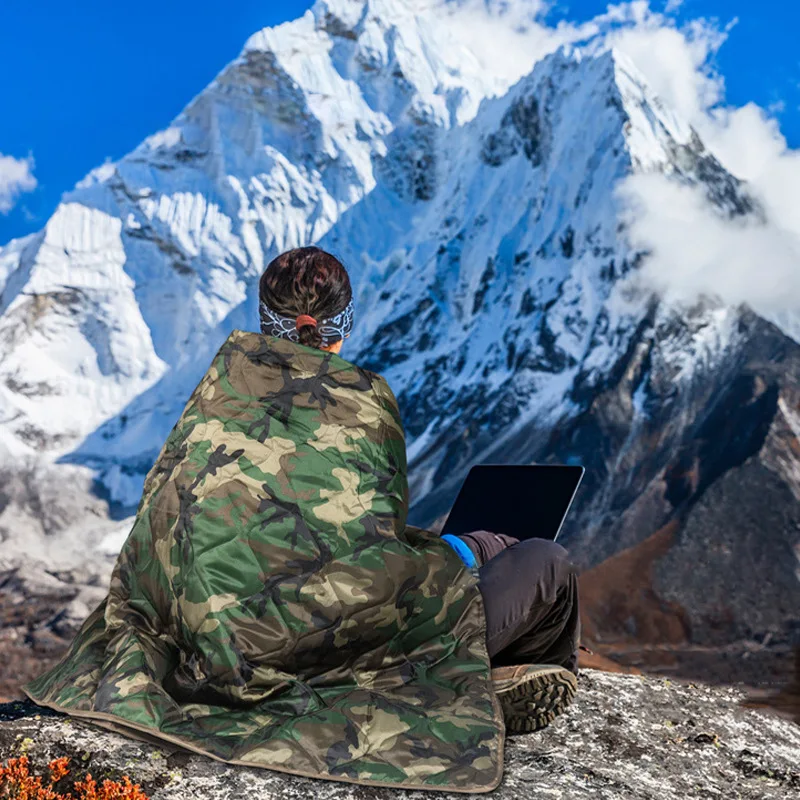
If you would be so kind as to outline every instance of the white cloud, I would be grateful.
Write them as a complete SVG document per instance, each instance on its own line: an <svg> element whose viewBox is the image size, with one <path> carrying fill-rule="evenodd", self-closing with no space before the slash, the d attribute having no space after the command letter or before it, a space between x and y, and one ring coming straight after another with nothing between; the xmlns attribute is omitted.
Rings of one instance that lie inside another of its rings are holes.
<svg viewBox="0 0 800 800"><path fill-rule="evenodd" d="M754 217L727 219L712 209L699 190L665 179L661 174L632 175L618 189L627 209L626 216L630 226L628 234L632 244L651 253L635 279L657 290L669 299L691 302L700 295L715 296L731 306L746 303L767 315L787 309L787 300L794 305L800 297L800 239L772 222L763 223Z"/></svg>
<svg viewBox="0 0 800 800"><path fill-rule="evenodd" d="M764 209L767 221L726 219L712 207L701 190L678 186L662 175L631 176L620 186L620 196L626 204L634 244L653 253L640 276L666 295L691 299L700 294L716 294L729 303L747 302L757 311L775 320L785 312L800 311L800 151L789 149L774 115L752 102L738 108L725 103L725 83L714 64L714 57L738 20L734 19L724 26L700 17L679 28L673 19L652 11L646 1L640 0L612 7L596 21L607 29L602 33L604 44L617 47L631 58L659 96L693 126L709 150L731 174L747 182L746 190Z"/></svg>
<svg viewBox="0 0 800 800"><path fill-rule="evenodd" d="M563 44L579 40L593 32L594 28L564 22L554 27L543 24L541 19L551 5L549 0L439 0L434 7L434 12L445 17L451 33L471 51L488 72L512 84L529 72L537 61Z"/></svg>
<svg viewBox="0 0 800 800"><path fill-rule="evenodd" d="M774 101L767 107L767 111L771 114L778 114L783 113L786 109L786 103L783 99Z"/></svg>
<svg viewBox="0 0 800 800"><path fill-rule="evenodd" d="M25 159L18 159L0 153L0 214L7 214L14 206L19 195L25 192L29 192L36 188L37 182L32 172L34 165L32 157Z"/></svg>

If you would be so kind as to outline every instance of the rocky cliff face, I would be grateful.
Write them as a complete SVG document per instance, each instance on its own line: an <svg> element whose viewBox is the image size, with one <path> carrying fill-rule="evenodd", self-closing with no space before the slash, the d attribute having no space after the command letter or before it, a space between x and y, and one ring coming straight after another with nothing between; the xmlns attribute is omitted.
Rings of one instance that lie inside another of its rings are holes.
<svg viewBox="0 0 800 800"><path fill-rule="evenodd" d="M722 796L783 800L800 797L800 728L786 720L740 707L741 693L733 689L712 689L660 679L586 671L580 673L578 694L572 706L543 731L507 739L504 780L492 798L547 797L570 799L580 797L653 799L667 797L706 798ZM78 771L117 778L126 773L139 782L152 800L166 800L196 796L211 800L233 797L266 797L285 800L313 795L321 800L443 797L454 799L462 795L391 790L299 778L262 770L233 767L183 751L171 751L121 737L66 717L34 716L36 706L0 706L0 762L24 752L41 767L51 758L69 756Z"/></svg>
<svg viewBox="0 0 800 800"><path fill-rule="evenodd" d="M515 84L481 65L444 20L419 14L414 3L391 0L325 0L300 19L253 35L242 52L172 123L119 162L93 171L63 202L42 232L0 249L0 455L0 534L5 556L43 559L55 570L101 561L119 545L144 475L194 385L231 328L256 329L255 286L261 270L281 250L315 241L339 254L350 268L356 290L358 325L345 356L385 374L400 400L408 436L414 523L434 527L449 507L469 466L477 462L557 462L586 464L586 475L562 538L586 571L586 630L593 645L631 664L765 683L778 679L800 634L800 524L798 343L745 306L731 309L708 297L689 305L664 302L636 280L647 254L630 248L615 191L629 175L656 172L700 189L721 216L764 214L687 124L669 110L624 55L593 45L551 53ZM100 530L106 500L121 524L115 538Z"/></svg>

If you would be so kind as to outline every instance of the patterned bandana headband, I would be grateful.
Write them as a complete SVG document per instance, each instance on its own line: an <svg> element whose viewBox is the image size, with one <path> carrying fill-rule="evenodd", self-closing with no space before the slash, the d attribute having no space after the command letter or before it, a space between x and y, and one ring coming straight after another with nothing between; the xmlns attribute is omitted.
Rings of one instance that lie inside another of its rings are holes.
<svg viewBox="0 0 800 800"><path fill-rule="evenodd" d="M354 310L352 298L343 311L333 317L316 322L313 318L307 315L300 315L296 317L285 316L276 312L268 306L262 300L259 304L261 332L266 335L287 339L299 344L298 325L309 324L316 324L318 332L322 336L323 345L327 346L350 335L353 326Z"/></svg>

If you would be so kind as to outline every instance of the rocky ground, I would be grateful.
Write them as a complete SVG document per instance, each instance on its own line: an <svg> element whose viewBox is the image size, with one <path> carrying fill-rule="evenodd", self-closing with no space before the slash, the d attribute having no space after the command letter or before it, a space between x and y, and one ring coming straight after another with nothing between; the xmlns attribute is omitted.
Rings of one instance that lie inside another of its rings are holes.
<svg viewBox="0 0 800 800"><path fill-rule="evenodd" d="M577 798L656 800L667 797L784 800L800 797L800 727L787 720L742 706L744 692L731 688L717 688L660 678L582 670L578 696L569 710L544 731L512 738L507 742L504 781L492 796L499 798L537 797L570 800ZM388 790L300 778L263 770L234 767L183 751L149 746L27 704L0 706L0 761L25 752L36 766L56 757L69 756L78 769L116 778L125 773L140 782L152 800L175 800L192 797L214 800L232 798L265 797L284 800L313 796L317 800L381 800L431 797L428 793Z"/></svg>

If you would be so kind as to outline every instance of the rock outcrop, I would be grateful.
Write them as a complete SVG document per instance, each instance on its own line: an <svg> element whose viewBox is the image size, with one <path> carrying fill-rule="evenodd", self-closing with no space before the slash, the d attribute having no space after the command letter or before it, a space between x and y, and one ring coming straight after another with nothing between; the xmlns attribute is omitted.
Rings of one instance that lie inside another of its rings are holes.
<svg viewBox="0 0 800 800"><path fill-rule="evenodd" d="M492 798L615 798L710 798L727 797L787 800L800 797L800 728L791 721L742 707L743 693L738 689L716 688L636 675L615 675L584 669L579 676L579 694L570 709L542 732L510 738L507 742L505 778ZM188 752L154 747L24 703L0 706L0 762L25 751L34 764L67 755L80 770L90 770L95 777L128 775L142 786L152 800L256 798L291 800L312 796L317 800L393 800L464 796L407 792L301 778L264 770L232 767Z"/></svg>

